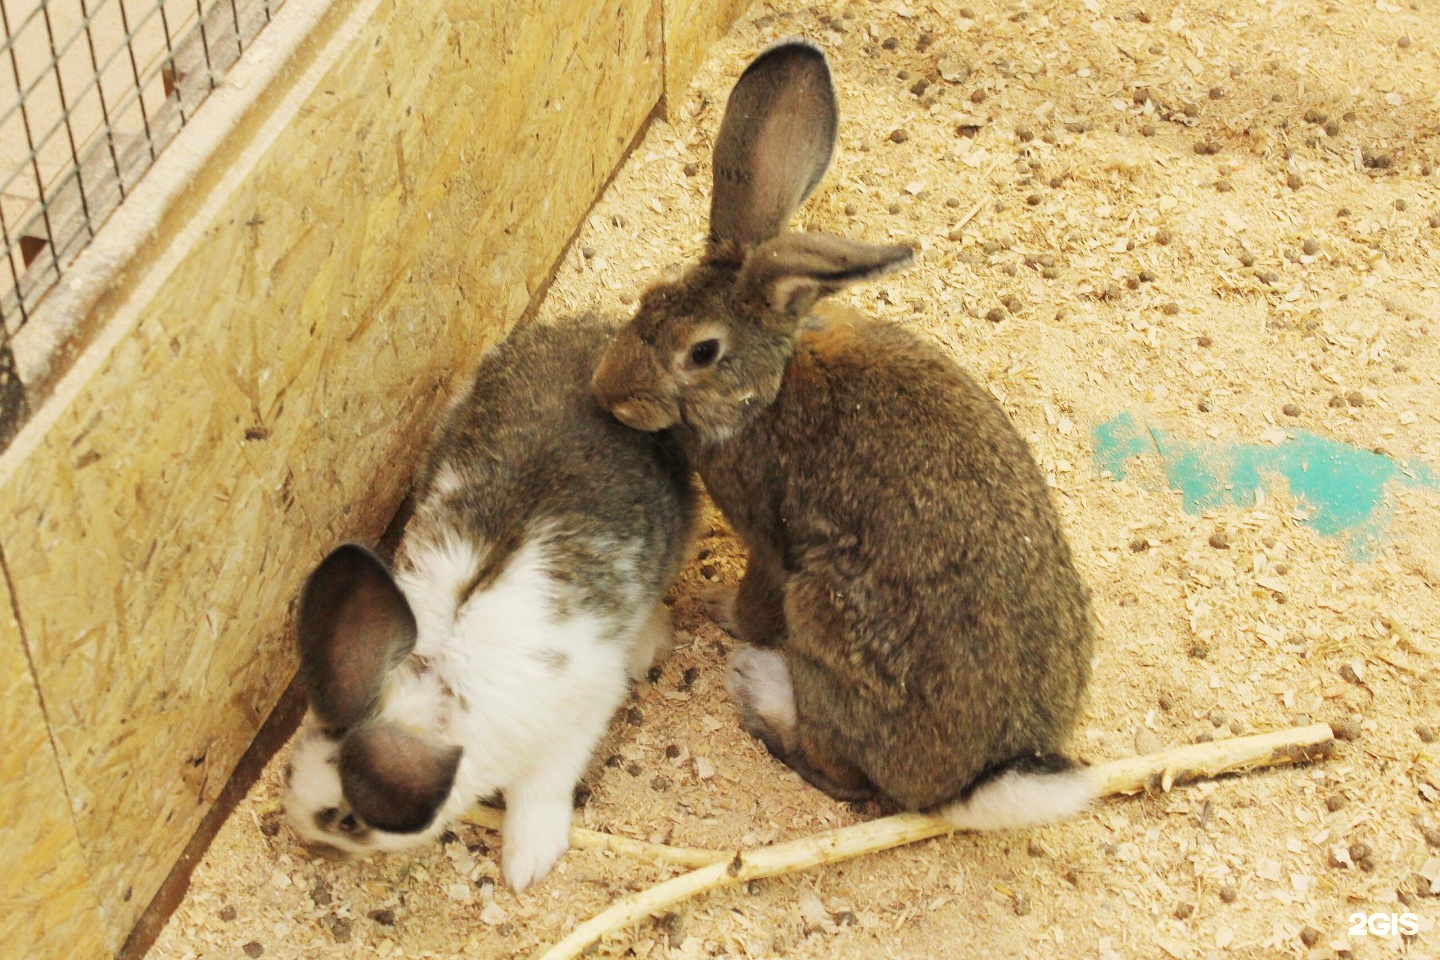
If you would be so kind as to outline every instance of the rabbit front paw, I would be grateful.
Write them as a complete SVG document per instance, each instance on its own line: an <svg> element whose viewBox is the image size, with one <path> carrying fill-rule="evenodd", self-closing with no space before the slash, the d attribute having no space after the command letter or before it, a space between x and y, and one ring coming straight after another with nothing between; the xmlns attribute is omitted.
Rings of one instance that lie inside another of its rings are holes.
<svg viewBox="0 0 1440 960"><path fill-rule="evenodd" d="M546 803L541 810L533 806L510 808L505 816L502 856L502 872L507 883L514 891L519 892L545 877L569 847L571 811L569 804L563 801L557 804Z"/></svg>
<svg viewBox="0 0 1440 960"><path fill-rule="evenodd" d="M776 650L744 645L735 649L731 655L726 688L740 713L742 724L746 730L766 743L773 751L783 756L792 744L797 720L793 689L789 669L782 654Z"/></svg>

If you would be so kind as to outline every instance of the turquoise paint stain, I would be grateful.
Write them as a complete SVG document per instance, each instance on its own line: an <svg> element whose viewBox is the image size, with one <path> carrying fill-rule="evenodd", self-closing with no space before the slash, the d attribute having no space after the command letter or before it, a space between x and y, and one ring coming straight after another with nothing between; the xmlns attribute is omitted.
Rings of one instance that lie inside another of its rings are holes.
<svg viewBox="0 0 1440 960"><path fill-rule="evenodd" d="M1394 481L1413 486L1437 487L1436 475L1425 465L1414 461L1403 465L1390 458L1302 430L1290 430L1291 438L1280 444L1188 441L1140 423L1126 411L1095 427L1092 432L1096 467L1123 481L1126 463L1137 456L1156 455L1161 459L1170 487L1180 492L1186 512L1197 513L1224 506L1254 506L1260 491L1268 491L1277 478L1284 478L1291 495L1305 505L1309 524L1323 536L1348 538L1354 559L1365 559L1382 541L1391 511L1384 501L1385 486Z"/></svg>
<svg viewBox="0 0 1440 960"><path fill-rule="evenodd" d="M1110 473L1117 481L1125 479L1125 462L1134 457L1146 454L1159 454L1149 433L1143 429L1129 412L1124 412L1093 428L1094 456L1098 471Z"/></svg>

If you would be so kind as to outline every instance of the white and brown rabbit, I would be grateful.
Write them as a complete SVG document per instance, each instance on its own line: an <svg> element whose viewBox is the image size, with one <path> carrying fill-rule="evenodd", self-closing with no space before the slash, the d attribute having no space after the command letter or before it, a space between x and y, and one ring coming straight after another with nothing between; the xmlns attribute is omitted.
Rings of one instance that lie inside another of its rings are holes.
<svg viewBox="0 0 1440 960"><path fill-rule="evenodd" d="M792 40L770 48L746 69L730 97L715 147L710 243L706 255L679 280L652 286L601 362L593 383L601 404L633 428L673 433L749 551L748 568L722 619L745 642L733 656L728 684L747 729L814 785L841 799L875 798L908 809L941 809L962 829L1025 827L1073 815L1094 793L1083 770L1058 753L1080 710L1093 646L1087 592L1077 575L1048 489L1026 445L995 401L944 352L897 325L865 320L822 320L811 314L818 297L909 264L912 251L784 229L829 165L838 115L825 57L816 47Z"/></svg>
<svg viewBox="0 0 1440 960"><path fill-rule="evenodd" d="M573 790L628 687L671 643L670 617L661 599L688 550L695 503L689 471L672 438L627 429L599 407L589 389L590 376L614 328L585 320L520 328L483 358L472 385L445 414L414 484L415 512L406 528L394 574L369 550L353 543L337 548L312 572L301 597L298 627L300 679L310 707L293 752L285 804L289 821L302 840L327 852L354 855L403 849L434 837L480 797L504 791L503 874L519 890L545 876L568 846Z"/></svg>

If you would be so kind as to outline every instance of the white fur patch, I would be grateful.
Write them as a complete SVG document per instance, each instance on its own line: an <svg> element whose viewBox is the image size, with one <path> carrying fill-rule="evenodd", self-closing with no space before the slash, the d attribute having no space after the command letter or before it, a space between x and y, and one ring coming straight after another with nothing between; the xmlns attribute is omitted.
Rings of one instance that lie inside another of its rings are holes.
<svg viewBox="0 0 1440 960"><path fill-rule="evenodd" d="M1010 771L975 789L967 799L943 809L942 816L961 830L986 831L1030 828L1075 816L1087 808L1096 795L1095 787L1085 769L1056 773L1026 773Z"/></svg>
<svg viewBox="0 0 1440 960"><path fill-rule="evenodd" d="M432 655L454 629L460 591L472 581L489 551L488 545L480 545L453 534L441 537L437 542L406 543L404 567L395 571L395 580L404 593L417 621L417 643L415 652L425 656Z"/></svg>
<svg viewBox="0 0 1440 960"><path fill-rule="evenodd" d="M417 620L415 653L387 676L379 718L463 748L453 790L428 829L411 835L372 830L359 841L318 828L314 815L327 808L344 808L336 762L339 747L310 719L297 737L285 808L297 835L357 854L400 850L432 840L477 799L503 789L509 810L502 859L506 877L517 889L543 878L567 846L572 791L629 687L627 673L636 645L655 645L656 597L627 582L623 616L606 618L589 613L581 603L560 603L569 587L552 577L546 528L532 529L496 578L459 605L462 591L472 583L489 547L456 537L406 544L406 563L395 576ZM634 544L618 541L597 546L600 555L611 556L627 581L633 579L639 559Z"/></svg>
<svg viewBox="0 0 1440 960"><path fill-rule="evenodd" d="M308 714L296 740L291 760L291 773L284 803L292 828L306 842L332 842L332 838L316 826L313 815L326 808L339 808L344 802L337 768L339 744L323 735L312 715Z"/></svg>
<svg viewBox="0 0 1440 960"><path fill-rule="evenodd" d="M787 734L795 727L797 720L793 688L787 664L779 650L758 648L750 645L740 645L731 655L726 687L732 698L770 726Z"/></svg>

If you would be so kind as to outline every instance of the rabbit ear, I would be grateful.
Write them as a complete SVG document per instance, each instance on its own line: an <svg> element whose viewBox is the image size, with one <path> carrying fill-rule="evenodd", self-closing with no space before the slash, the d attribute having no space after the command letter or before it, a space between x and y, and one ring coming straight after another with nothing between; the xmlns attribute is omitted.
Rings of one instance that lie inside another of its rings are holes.
<svg viewBox="0 0 1440 960"><path fill-rule="evenodd" d="M354 543L338 547L320 564L307 581L301 597L298 627L301 684L315 713L328 727L350 728L374 711L386 674L413 649L416 639L416 621L406 599L382 562L367 549Z"/></svg>
<svg viewBox="0 0 1440 960"><path fill-rule="evenodd" d="M905 245L874 245L818 233L793 233L783 235L761 245L747 256L737 279L738 287L767 305L770 310L791 318L803 317L816 301L851 284L891 273L909 266L913 259L913 251Z"/></svg>
<svg viewBox="0 0 1440 960"><path fill-rule="evenodd" d="M769 48L748 66L730 94L714 150L711 237L714 243L759 244L777 235L823 177L832 157L837 127L837 107L828 66L822 50L804 41L789 41Z"/></svg>
<svg viewBox="0 0 1440 960"><path fill-rule="evenodd" d="M451 792L462 753L460 746L441 744L388 723L369 723L351 731L342 744L339 759L339 770L344 797L356 814L368 825L384 831L398 833L416 833L428 827Z"/></svg>

